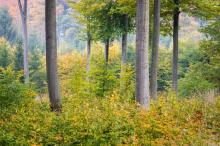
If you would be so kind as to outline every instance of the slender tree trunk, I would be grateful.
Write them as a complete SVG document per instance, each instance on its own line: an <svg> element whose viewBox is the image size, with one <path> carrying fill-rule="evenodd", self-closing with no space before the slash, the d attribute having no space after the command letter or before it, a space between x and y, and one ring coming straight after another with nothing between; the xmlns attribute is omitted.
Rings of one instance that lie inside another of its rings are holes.
<svg viewBox="0 0 220 146"><path fill-rule="evenodd" d="M137 0L137 5L136 28L136 75L136 100L140 103L143 108L148 109L149 109L150 105L149 100L149 66L148 57L149 37L149 0Z"/></svg>
<svg viewBox="0 0 220 146"><path fill-rule="evenodd" d="M178 41L179 25L179 13L180 15L178 4L179 6L179 0L174 0L174 1L176 5L175 9L174 7L173 18L173 62L172 67L173 65L172 70L172 83L173 89L175 92L177 96L178 93L178 48L179 50L178 45L179 45Z"/></svg>
<svg viewBox="0 0 220 146"><path fill-rule="evenodd" d="M49 95L51 106L51 110L59 113L60 111L61 113L61 99L59 91L59 87L57 71L57 49L56 22L56 0L46 0L45 11L46 15L45 13L46 19L45 17L46 25L46 57L47 73L48 87Z"/></svg>
<svg viewBox="0 0 220 146"><path fill-rule="evenodd" d="M151 65L151 71L150 88L151 98L156 99L157 99L157 79L158 63L158 56L159 46L160 30L160 0L154 0L154 20L153 37L153 44L152 48Z"/></svg>
<svg viewBox="0 0 220 146"><path fill-rule="evenodd" d="M105 59L106 63L108 63L109 57L109 52L110 40L108 38L105 42Z"/></svg>
<svg viewBox="0 0 220 146"><path fill-rule="evenodd" d="M127 61L127 32L125 32L122 36L122 52L121 56L122 54L121 59L121 65L126 65Z"/></svg>
<svg viewBox="0 0 220 146"><path fill-rule="evenodd" d="M91 52L91 36L89 32L87 35L88 39L87 37L87 59L86 70L87 74L90 70L90 66Z"/></svg>
<svg viewBox="0 0 220 146"><path fill-rule="evenodd" d="M122 35L122 50L121 63L122 65L126 65L127 61L127 54L126 56L127 52L127 43L128 29L128 15L125 15L124 18L125 29L123 34Z"/></svg>
<svg viewBox="0 0 220 146"><path fill-rule="evenodd" d="M122 46L121 61L121 74L120 78L121 76L120 89L120 90L122 94L125 90L125 85L126 83L124 78L123 78L126 72L127 55L127 44L128 28L128 15L124 15L124 21L125 29L122 35Z"/></svg>
<svg viewBox="0 0 220 146"><path fill-rule="evenodd" d="M22 24L22 28L23 36L22 34L23 42L23 51L24 59L23 57L24 61L23 59L24 67L24 73L25 83L29 83L29 70L28 55L28 37L27 22L27 0L24 0L24 4L23 7L20 0L18 0L18 4L21 16Z"/></svg>

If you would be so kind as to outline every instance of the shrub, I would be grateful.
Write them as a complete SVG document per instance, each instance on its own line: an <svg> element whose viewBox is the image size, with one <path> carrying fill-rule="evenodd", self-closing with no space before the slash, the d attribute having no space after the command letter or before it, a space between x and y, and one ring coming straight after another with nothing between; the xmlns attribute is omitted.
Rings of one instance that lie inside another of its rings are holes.
<svg viewBox="0 0 220 146"><path fill-rule="evenodd" d="M11 108L12 109L16 108L17 106L29 98L34 96L35 94L26 86L22 83L21 82L21 76L22 78L21 72L19 73L15 73L10 66L6 69L0 68L0 107L1 110L5 109L6 110ZM1 116L3 116L2 114Z"/></svg>
<svg viewBox="0 0 220 146"><path fill-rule="evenodd" d="M219 98L215 104L209 105L201 100L195 99L190 99L178 100L171 96L168 98L160 97L158 101L151 104L151 110L147 112L141 109L136 103L129 101L122 101L116 92L104 99L88 98L83 98L65 97L63 101L63 113L59 116L57 116L53 113L51 113L47 102L39 102L33 101L25 104L21 107L10 117L6 119L1 119L0 126L0 145L150 145L154 146L161 145L201 145L218 144L219 140L218 138L219 134L220 105Z"/></svg>
<svg viewBox="0 0 220 146"><path fill-rule="evenodd" d="M207 80L205 76L204 75L207 70L206 70L204 65L203 67L201 63L196 63L198 64L192 65L190 66L188 72L186 73L184 78L180 79L179 89L181 98L182 97L187 97L192 96L198 93L203 93L215 88L215 85Z"/></svg>

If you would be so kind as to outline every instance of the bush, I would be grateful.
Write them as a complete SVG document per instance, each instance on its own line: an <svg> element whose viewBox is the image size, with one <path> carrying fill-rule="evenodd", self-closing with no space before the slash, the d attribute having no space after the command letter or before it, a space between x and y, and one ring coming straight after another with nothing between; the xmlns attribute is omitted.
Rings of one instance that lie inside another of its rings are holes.
<svg viewBox="0 0 220 146"><path fill-rule="evenodd" d="M206 104L204 101L196 99L190 99L178 100L171 96L168 98L160 97L159 101L151 104L151 110L147 112L143 110L135 103L128 101L122 101L116 93L104 99L90 98L83 98L65 97L63 101L63 113L59 116L54 115L56 114L50 112L49 104L45 102L40 103L35 101L29 102L20 107L12 116L6 119L1 119L0 124L0 145L154 145L201 145L218 144L219 128L220 112L220 97L215 104L211 105Z"/></svg>
<svg viewBox="0 0 220 146"><path fill-rule="evenodd" d="M19 73L15 73L12 69L11 67L10 67L6 69L0 68L0 107L1 110L5 109L6 110L11 108L12 109L16 108L18 106L22 103L29 98L34 96L35 94L26 86L22 83L21 82L21 76L22 78L21 72ZM2 114L1 116L3 116Z"/></svg>
<svg viewBox="0 0 220 146"><path fill-rule="evenodd" d="M179 84L179 89L181 98L182 97L187 97L195 95L198 93L204 93L210 90L215 88L215 85L207 80L205 76L204 77L205 72L207 72L206 68L203 63L198 63L194 65L192 65L190 66L188 72L186 73L184 78L180 79Z"/></svg>
<svg viewBox="0 0 220 146"><path fill-rule="evenodd" d="M0 67L6 68L9 64L10 66L10 64L12 60L12 54L10 53L12 50L12 49L7 41L8 40L4 40L6 39L0 37Z"/></svg>

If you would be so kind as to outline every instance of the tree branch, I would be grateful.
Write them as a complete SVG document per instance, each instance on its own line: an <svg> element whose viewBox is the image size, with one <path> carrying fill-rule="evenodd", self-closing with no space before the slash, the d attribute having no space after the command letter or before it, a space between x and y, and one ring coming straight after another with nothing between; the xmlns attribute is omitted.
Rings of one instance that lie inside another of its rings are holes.
<svg viewBox="0 0 220 146"><path fill-rule="evenodd" d="M20 13L23 19L23 17L24 17L22 5L20 0L17 0L20 12Z"/></svg>

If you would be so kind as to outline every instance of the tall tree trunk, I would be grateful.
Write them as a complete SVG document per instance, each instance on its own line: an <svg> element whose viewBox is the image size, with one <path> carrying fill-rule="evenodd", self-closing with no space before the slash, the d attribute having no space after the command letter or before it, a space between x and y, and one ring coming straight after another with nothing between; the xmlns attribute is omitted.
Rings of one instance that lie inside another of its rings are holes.
<svg viewBox="0 0 220 146"><path fill-rule="evenodd" d="M156 99L157 99L157 79L158 63L158 54L159 46L160 30L160 0L154 0L154 20L153 37L153 44L152 48L151 65L151 69L150 88L151 98Z"/></svg>
<svg viewBox="0 0 220 146"><path fill-rule="evenodd" d="M124 65L127 63L127 54L126 56L127 52L127 43L128 29L128 15L124 15L124 21L125 29L122 35L122 53L121 60L121 64Z"/></svg>
<svg viewBox="0 0 220 146"><path fill-rule="evenodd" d="M127 32L125 32L122 36L122 52L121 56L122 54L121 59L121 65L126 65L127 61Z"/></svg>
<svg viewBox="0 0 220 146"><path fill-rule="evenodd" d="M59 113L60 111L61 113L61 99L59 91L59 87L57 71L57 49L56 22L56 0L46 0L45 7L45 11L46 31L46 57L47 73L48 87L49 95L51 106L51 110Z"/></svg>
<svg viewBox="0 0 220 146"><path fill-rule="evenodd" d="M124 78L123 78L126 72L127 55L127 44L128 28L128 15L124 15L124 25L125 29L122 35L122 45L121 49L122 47L121 60L121 74L120 78L121 76L120 89L120 90L122 94L125 90L125 85L126 83Z"/></svg>
<svg viewBox="0 0 220 146"><path fill-rule="evenodd" d="M148 57L149 37L149 0L137 0L137 5L136 28L136 75L136 100L140 103L143 108L148 109L149 109L150 105L149 100L149 66Z"/></svg>
<svg viewBox="0 0 220 146"><path fill-rule="evenodd" d="M174 2L176 5L175 9L174 7L173 16L173 60L172 67L173 65L172 70L172 85L174 92L175 90L176 96L178 93L178 48L179 50L178 45L179 45L178 41L179 25L179 13L180 15L179 8L179 0L174 0Z"/></svg>
<svg viewBox="0 0 220 146"><path fill-rule="evenodd" d="M86 70L87 74L90 70L90 66L91 52L91 36L89 32L87 34L87 59Z"/></svg>
<svg viewBox="0 0 220 146"><path fill-rule="evenodd" d="M23 51L24 59L23 57L24 61L23 59L24 67L24 73L25 83L29 83L29 70L28 55L28 37L27 22L27 0L24 0L24 2L23 7L20 0L18 0L18 4L21 16L22 24L22 28L23 36L22 34L23 42Z"/></svg>
<svg viewBox="0 0 220 146"><path fill-rule="evenodd" d="M105 42L105 53L104 51L105 55L105 59L106 63L108 63L109 57L109 52L110 40L108 38Z"/></svg>

